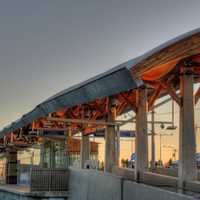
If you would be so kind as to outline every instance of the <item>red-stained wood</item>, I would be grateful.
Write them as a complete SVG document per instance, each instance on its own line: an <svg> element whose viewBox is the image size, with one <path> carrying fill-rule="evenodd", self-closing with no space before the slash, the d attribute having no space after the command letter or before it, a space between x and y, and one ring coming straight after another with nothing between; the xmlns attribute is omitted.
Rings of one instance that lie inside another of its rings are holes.
<svg viewBox="0 0 200 200"><path fill-rule="evenodd" d="M163 88L162 85L161 85L157 86L157 87L154 91L152 95L149 97L148 104L148 110L150 111L154 105L155 102L159 96Z"/></svg>
<svg viewBox="0 0 200 200"><path fill-rule="evenodd" d="M195 106L197 104L199 99L200 99L200 87L199 87L194 96L195 102Z"/></svg>
<svg viewBox="0 0 200 200"><path fill-rule="evenodd" d="M121 96L127 104L131 107L134 112L138 111L137 110L137 108L135 102L132 102L129 98L129 96L122 93L118 95Z"/></svg>
<svg viewBox="0 0 200 200"><path fill-rule="evenodd" d="M169 84L166 82L163 83L163 81L161 84L164 89L166 89L167 93L170 95L173 100L175 100L176 103L180 106L181 105L181 101L180 97L176 94L176 90Z"/></svg>

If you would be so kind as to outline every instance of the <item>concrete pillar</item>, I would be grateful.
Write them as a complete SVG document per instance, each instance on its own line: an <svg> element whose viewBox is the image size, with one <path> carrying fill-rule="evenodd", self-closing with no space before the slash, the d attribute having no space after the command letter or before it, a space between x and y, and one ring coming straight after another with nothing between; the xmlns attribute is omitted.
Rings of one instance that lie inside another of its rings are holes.
<svg viewBox="0 0 200 200"><path fill-rule="evenodd" d="M119 160L120 156L120 126L117 126L116 128L117 130L115 131L117 131L115 139L115 143L116 153L115 152L116 158L116 165L119 166L120 162Z"/></svg>
<svg viewBox="0 0 200 200"><path fill-rule="evenodd" d="M155 118L155 112L156 111L152 110L151 117L152 122L151 125L152 125L151 130L151 169L155 169L155 122L154 124Z"/></svg>
<svg viewBox="0 0 200 200"><path fill-rule="evenodd" d="M194 120L194 110L193 89L193 75L191 74L186 73L181 77L180 86L181 97L182 99L180 109L180 125L179 146L179 187L183 187L185 182L185 181L192 180L196 180L197 178L197 170L195 157L196 149L195 133Z"/></svg>
<svg viewBox="0 0 200 200"><path fill-rule="evenodd" d="M55 142L54 141L50 141L50 166L51 168L55 168Z"/></svg>
<svg viewBox="0 0 200 200"><path fill-rule="evenodd" d="M148 166L148 140L147 121L147 92L146 88L139 88L137 91L137 103L136 122L136 139L135 143L136 153L135 174L136 180L139 180L140 173L142 173L147 170Z"/></svg>
<svg viewBox="0 0 200 200"><path fill-rule="evenodd" d="M117 131L115 126L113 125L108 125L105 131L105 167L104 171L110 173L112 173L112 169L114 165L115 166L119 164L119 131ZM113 98L111 98L109 99L108 112L107 121L110 122L114 122L116 118L116 109L114 105L113 104Z"/></svg>
<svg viewBox="0 0 200 200"><path fill-rule="evenodd" d="M81 147L81 168L84 169L85 167L85 162L90 159L90 144L89 135L84 135L82 132Z"/></svg>
<svg viewBox="0 0 200 200"><path fill-rule="evenodd" d="M44 156L45 158L45 145L43 142L40 146L40 165L41 167L45 167L45 161Z"/></svg>
<svg viewBox="0 0 200 200"><path fill-rule="evenodd" d="M70 162L70 153L69 144L70 144L69 140L71 139L72 135L72 130L70 126L66 132L65 148L66 152L66 166L69 167L71 163Z"/></svg>
<svg viewBox="0 0 200 200"><path fill-rule="evenodd" d="M6 183L9 184L17 184L17 151L15 150L9 150L9 152L7 152L7 160L6 175Z"/></svg>

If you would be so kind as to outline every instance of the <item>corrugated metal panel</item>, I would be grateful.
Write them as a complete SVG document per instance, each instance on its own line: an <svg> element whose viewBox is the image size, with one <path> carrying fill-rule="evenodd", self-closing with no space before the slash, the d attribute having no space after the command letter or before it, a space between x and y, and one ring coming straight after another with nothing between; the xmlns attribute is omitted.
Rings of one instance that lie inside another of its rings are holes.
<svg viewBox="0 0 200 200"><path fill-rule="evenodd" d="M130 90L130 89L138 87L138 82L134 81L131 76L130 72L125 67L114 72L108 74L108 73L103 76L99 77L96 79L78 86L75 88L68 90L66 90L41 104L41 106L47 113L52 112L56 110L58 110L64 107L73 107L73 106L82 104L86 102L89 102L98 98L102 98L108 96L119 93L119 92L126 91Z"/></svg>
<svg viewBox="0 0 200 200"><path fill-rule="evenodd" d="M0 136L13 131L31 123L33 121L41 117L47 116L49 113L54 112L66 107L70 108L71 107L92 101L98 98L101 98L119 93L125 91L136 88L142 84L142 82L137 80L133 80L133 79L128 69L124 66L121 65L107 72L97 76L83 83L70 88L59 93L48 99L39 105L34 109L15 122L14 122L9 126L4 129L0 132Z"/></svg>

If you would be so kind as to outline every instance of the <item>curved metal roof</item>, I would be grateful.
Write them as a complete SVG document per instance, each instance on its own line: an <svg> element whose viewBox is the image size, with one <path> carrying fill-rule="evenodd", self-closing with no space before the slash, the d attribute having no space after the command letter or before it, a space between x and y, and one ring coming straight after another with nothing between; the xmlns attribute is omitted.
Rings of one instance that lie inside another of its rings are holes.
<svg viewBox="0 0 200 200"><path fill-rule="evenodd" d="M121 92L136 88L142 84L142 81L132 79L131 73L124 65L120 65L106 72L88 80L80 84L76 85L57 94L48 99L37 106L31 111L23 116L19 119L3 129L0 133L0 136L3 136L4 134L12 132L29 124L35 120L39 118L47 116L50 113L61 110L63 108L69 108L89 102L99 98L101 98L112 95L117 94Z"/></svg>
<svg viewBox="0 0 200 200"><path fill-rule="evenodd" d="M133 78L134 74L131 74L131 70L138 64L149 57L165 48L192 36L200 32L200 28L198 28L173 39L155 48L141 56L124 63L102 74L96 76L82 83L69 88L55 95L43 102L37 106L31 111L23 116L18 120L12 123L1 131L0 132L0 136L4 135L27 125L37 119L48 115L48 113L55 112L63 108L67 107L69 108L74 106L83 104L97 99L116 94L122 92L137 88L142 85L142 81Z"/></svg>

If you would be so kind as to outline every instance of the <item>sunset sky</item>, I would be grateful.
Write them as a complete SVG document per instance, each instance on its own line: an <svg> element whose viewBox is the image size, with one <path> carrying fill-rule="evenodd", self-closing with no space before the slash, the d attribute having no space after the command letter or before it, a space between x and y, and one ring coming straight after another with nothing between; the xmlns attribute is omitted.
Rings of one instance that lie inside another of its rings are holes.
<svg viewBox="0 0 200 200"><path fill-rule="evenodd" d="M59 1L51 0L17 0L1 0L0 5L0 89L1 93L0 100L0 127L1 127L21 116L43 100L59 91L115 66L127 60L135 57L172 38L195 28L200 27L200 14L199 10L200 4L199 0L127 0L84 0L86 1L76 0Z"/></svg>
<svg viewBox="0 0 200 200"><path fill-rule="evenodd" d="M191 30L200 27L200 0L194 0L97 0L62 0L58 1L52 0L1 0L0 5L0 89L1 93L0 98L0 126L1 128L30 110L39 103L54 94L74 84L78 83L107 70L121 63L144 53L166 41ZM168 112L169 107L165 106L163 112ZM177 139L173 138L174 143L177 143Z"/></svg>

